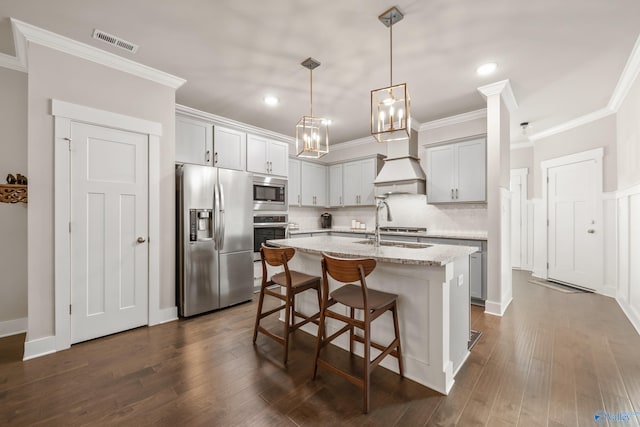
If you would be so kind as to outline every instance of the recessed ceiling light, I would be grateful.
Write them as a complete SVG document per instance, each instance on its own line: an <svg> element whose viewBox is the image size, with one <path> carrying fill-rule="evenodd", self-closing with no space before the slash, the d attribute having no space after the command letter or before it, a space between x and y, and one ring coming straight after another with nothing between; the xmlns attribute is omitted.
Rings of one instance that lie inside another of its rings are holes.
<svg viewBox="0 0 640 427"><path fill-rule="evenodd" d="M488 63L484 64L477 68L477 74L482 75L487 75L492 73L496 70L497 66L497 64L492 62L493 63Z"/></svg>
<svg viewBox="0 0 640 427"><path fill-rule="evenodd" d="M279 104L279 100L277 97L270 95L266 96L263 99L265 103L266 104L270 106L274 106Z"/></svg>

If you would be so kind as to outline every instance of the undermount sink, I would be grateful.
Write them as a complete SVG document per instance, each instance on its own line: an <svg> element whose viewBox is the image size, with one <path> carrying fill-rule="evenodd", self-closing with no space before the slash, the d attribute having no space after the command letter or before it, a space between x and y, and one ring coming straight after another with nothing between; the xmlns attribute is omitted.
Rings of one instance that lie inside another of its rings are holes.
<svg viewBox="0 0 640 427"><path fill-rule="evenodd" d="M433 245L421 243L404 242L394 241L380 241L380 246L384 246L404 248L413 249L423 249L431 247ZM366 239L368 240L363 240L355 242L356 243L361 244L374 245L374 240L370 239Z"/></svg>

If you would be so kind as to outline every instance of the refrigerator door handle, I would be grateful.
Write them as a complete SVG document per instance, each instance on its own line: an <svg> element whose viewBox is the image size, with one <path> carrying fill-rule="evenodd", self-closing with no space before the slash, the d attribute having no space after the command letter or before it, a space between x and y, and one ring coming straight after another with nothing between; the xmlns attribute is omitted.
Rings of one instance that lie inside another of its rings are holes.
<svg viewBox="0 0 640 427"><path fill-rule="evenodd" d="M218 207L219 205L219 196L217 182L213 188L213 199L214 231L213 229L214 234L214 238L213 238L215 250L219 250L219 221Z"/></svg>
<svg viewBox="0 0 640 427"><path fill-rule="evenodd" d="M218 183L219 193L219 202L220 200L219 209L219 244L218 250L222 250L224 246L225 224L225 204L223 186Z"/></svg>

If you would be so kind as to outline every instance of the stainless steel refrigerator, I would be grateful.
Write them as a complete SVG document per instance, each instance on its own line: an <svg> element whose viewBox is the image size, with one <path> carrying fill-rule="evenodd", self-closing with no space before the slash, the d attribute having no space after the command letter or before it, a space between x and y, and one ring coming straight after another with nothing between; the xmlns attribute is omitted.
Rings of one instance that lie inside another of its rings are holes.
<svg viewBox="0 0 640 427"><path fill-rule="evenodd" d="M185 164L176 166L176 237L177 247L176 255L177 297L180 316L190 316L239 303L251 299L253 288L253 263L252 182L251 175L243 172L196 165Z"/></svg>

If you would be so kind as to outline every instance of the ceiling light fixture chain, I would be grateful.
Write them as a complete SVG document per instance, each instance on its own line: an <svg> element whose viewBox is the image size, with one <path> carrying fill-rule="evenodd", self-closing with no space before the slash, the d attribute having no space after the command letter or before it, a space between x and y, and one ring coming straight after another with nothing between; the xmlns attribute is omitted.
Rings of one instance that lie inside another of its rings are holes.
<svg viewBox="0 0 640 427"><path fill-rule="evenodd" d="M309 107L310 115L302 117L296 126L296 157L319 158L329 152L328 127L330 121L324 118L314 117L313 112L313 70L319 66L320 62L310 57L300 64L310 71L309 89L310 95L310 102Z"/></svg>
<svg viewBox="0 0 640 427"><path fill-rule="evenodd" d="M378 142L386 142L406 140L410 138L411 134L410 99L406 83L394 85L393 80L393 25L403 19L404 15L394 6L377 17L385 26L389 27L390 46L389 51L389 63L390 75L389 86L371 91L371 133Z"/></svg>

